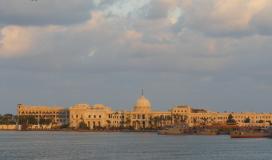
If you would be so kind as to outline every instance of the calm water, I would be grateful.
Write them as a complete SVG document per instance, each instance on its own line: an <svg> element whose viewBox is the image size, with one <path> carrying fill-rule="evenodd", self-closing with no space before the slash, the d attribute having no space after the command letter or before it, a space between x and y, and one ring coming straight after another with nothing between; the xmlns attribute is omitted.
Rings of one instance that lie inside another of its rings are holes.
<svg viewBox="0 0 272 160"><path fill-rule="evenodd" d="M65 132L0 132L0 160L17 160L15 159L26 160L34 159L41 160L77 160L81 159L100 160L110 159L111 160L152 160L174 160L178 159L187 160L268 160L272 159L272 139L231 139L227 136L160 136L154 133L87 133Z"/></svg>

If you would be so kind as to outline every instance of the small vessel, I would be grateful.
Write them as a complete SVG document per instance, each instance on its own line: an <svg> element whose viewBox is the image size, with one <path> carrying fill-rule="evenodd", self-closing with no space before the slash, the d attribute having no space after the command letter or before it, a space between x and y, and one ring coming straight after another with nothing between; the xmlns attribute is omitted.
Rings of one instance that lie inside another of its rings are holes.
<svg viewBox="0 0 272 160"><path fill-rule="evenodd" d="M160 135L180 135L185 134L185 133L184 129L180 128L167 128L165 129L159 130L158 133Z"/></svg>
<svg viewBox="0 0 272 160"><path fill-rule="evenodd" d="M217 130L211 129L203 129L205 130L200 130L195 133L197 135L212 135L210 136L214 135L218 135L219 134Z"/></svg>
<svg viewBox="0 0 272 160"><path fill-rule="evenodd" d="M244 130L242 131L234 131L230 133L230 137L233 138L267 138L271 137L271 133L266 130Z"/></svg>
<svg viewBox="0 0 272 160"><path fill-rule="evenodd" d="M183 135L187 133L188 131L188 126L186 125L181 125L177 126L174 126L160 130L158 132L159 135Z"/></svg>

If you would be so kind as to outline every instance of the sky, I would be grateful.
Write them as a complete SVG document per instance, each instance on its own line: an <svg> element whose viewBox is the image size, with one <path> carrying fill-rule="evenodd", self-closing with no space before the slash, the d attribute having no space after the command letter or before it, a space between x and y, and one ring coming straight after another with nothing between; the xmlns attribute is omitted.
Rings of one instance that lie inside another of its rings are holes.
<svg viewBox="0 0 272 160"><path fill-rule="evenodd" d="M145 95L151 102L154 110L167 110L171 107L181 104L188 104L198 108L204 108L214 111L247 111L272 112L272 0L122 0L40 0L36 1L26 0L0 0L0 113L16 113L16 105L20 103L36 105L57 105L67 108L77 103L102 104L108 105L114 109L131 109L140 95L143 87Z"/></svg>

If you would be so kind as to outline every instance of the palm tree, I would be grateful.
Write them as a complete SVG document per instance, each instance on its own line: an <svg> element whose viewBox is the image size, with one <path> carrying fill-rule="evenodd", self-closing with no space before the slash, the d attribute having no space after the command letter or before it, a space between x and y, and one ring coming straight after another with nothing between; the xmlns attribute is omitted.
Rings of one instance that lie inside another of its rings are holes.
<svg viewBox="0 0 272 160"><path fill-rule="evenodd" d="M154 126L153 123L154 125L153 121L154 123L154 119L151 115L149 118L149 124L150 128L152 128L153 130Z"/></svg>
<svg viewBox="0 0 272 160"><path fill-rule="evenodd" d="M207 123L209 118L205 117L203 117L201 118L203 122L203 123L201 124L205 126Z"/></svg>
<svg viewBox="0 0 272 160"><path fill-rule="evenodd" d="M137 129L141 128L140 123L140 121L138 120L136 120L135 123L136 124L135 129Z"/></svg>
<svg viewBox="0 0 272 160"><path fill-rule="evenodd" d="M188 118L188 116L186 115L181 115L180 122L182 123L186 123L186 122Z"/></svg>
<svg viewBox="0 0 272 160"><path fill-rule="evenodd" d="M158 127L159 122L160 124L160 120L159 116L155 116L153 119L155 126L156 130Z"/></svg>
<svg viewBox="0 0 272 160"><path fill-rule="evenodd" d="M111 121L110 120L106 120L108 128L110 128L111 124Z"/></svg>
<svg viewBox="0 0 272 160"><path fill-rule="evenodd" d="M236 124L236 123L235 119L234 119L232 114L229 114L228 118L226 122L227 122L227 124L231 125Z"/></svg>
<svg viewBox="0 0 272 160"><path fill-rule="evenodd" d="M244 123L250 123L251 119L248 117L244 119Z"/></svg>
<svg viewBox="0 0 272 160"><path fill-rule="evenodd" d="M193 118L193 122L194 126L197 124L197 118Z"/></svg>
<svg viewBox="0 0 272 160"><path fill-rule="evenodd" d="M169 124L169 120L171 125L172 123L172 119L171 115L166 115L165 118L167 124Z"/></svg>
<svg viewBox="0 0 272 160"><path fill-rule="evenodd" d="M126 119L125 123L127 128L129 128L131 125L131 118L130 117L126 117Z"/></svg>

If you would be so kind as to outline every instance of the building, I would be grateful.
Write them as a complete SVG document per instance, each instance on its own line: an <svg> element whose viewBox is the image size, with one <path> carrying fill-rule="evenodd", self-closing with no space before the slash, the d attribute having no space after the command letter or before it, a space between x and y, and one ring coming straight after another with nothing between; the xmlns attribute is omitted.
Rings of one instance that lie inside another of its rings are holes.
<svg viewBox="0 0 272 160"><path fill-rule="evenodd" d="M69 108L69 124L71 128L79 128L80 124L83 123L87 125L87 127L91 129L105 127L110 125L109 119L110 119L109 115L112 113L111 108L108 107L102 104L91 105L87 104L77 104Z"/></svg>
<svg viewBox="0 0 272 160"><path fill-rule="evenodd" d="M230 118L232 118L232 122L239 126L245 127L250 126L256 126L265 127L270 125L272 121L272 113L237 112L214 112L203 109L197 109L187 105L180 105L173 107L167 111L154 111L150 101L142 94L136 102L131 111L114 111L108 106L101 104L89 105L91 104L77 104L72 106L68 109L64 109L60 107L34 106L19 104L17 109L17 113L19 116L28 115L32 115L38 118L52 119L54 123L60 124L68 124L72 128L79 128L83 125L90 129L103 128L123 128L146 129L155 129L167 126L183 124L187 124L189 126L219 126L226 125Z"/></svg>
<svg viewBox="0 0 272 160"><path fill-rule="evenodd" d="M60 126L65 125L69 123L68 114L68 110L58 106L37 106L22 104L18 104L17 107L17 116L20 118L29 116L33 116L37 120L37 124L40 123L42 123L42 120L50 120L50 123L55 125L56 126Z"/></svg>

